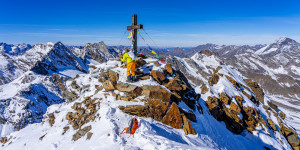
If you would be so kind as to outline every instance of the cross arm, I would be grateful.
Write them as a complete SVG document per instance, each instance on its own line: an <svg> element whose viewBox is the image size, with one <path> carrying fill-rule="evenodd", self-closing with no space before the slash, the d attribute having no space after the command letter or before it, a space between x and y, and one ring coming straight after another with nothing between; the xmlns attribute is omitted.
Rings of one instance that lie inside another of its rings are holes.
<svg viewBox="0 0 300 150"><path fill-rule="evenodd" d="M143 29L143 25L140 24L140 25L127 26L127 30L139 29Z"/></svg>

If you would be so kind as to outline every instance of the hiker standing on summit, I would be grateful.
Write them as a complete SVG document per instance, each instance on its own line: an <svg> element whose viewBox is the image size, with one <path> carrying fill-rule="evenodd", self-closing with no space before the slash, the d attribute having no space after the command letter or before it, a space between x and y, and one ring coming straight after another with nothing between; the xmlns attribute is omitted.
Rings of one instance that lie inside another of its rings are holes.
<svg viewBox="0 0 300 150"><path fill-rule="evenodd" d="M127 82L134 82L136 81L135 74L135 61L136 57L134 53L128 49L126 49L124 54L122 60L121 59L122 62L127 61Z"/></svg>

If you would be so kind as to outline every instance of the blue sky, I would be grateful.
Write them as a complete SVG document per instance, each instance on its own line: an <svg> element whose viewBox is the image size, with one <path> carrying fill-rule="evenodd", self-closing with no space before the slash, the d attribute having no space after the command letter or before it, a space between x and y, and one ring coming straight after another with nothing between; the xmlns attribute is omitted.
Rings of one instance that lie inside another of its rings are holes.
<svg viewBox="0 0 300 150"><path fill-rule="evenodd" d="M13 43L42 43L50 41L54 42L61 41L65 44L72 45L84 45L89 42L96 42L103 41L108 45L129 45L130 43L124 34L126 31L126 26L131 24L131 15L135 13L138 14L138 23L143 24L146 32L151 36L155 43L142 31L140 32L150 46L178 46L182 47L191 46L195 46L206 43L225 44L235 44L240 45L247 44L251 45L269 43L283 36L291 37L300 43L300 1L294 0L216 0L188 0L182 1L172 0L130 1L115 1L109 0L105 1L95 0L38 0L0 0L1 7L0 10L0 42ZM139 45L146 45L140 38Z"/></svg>

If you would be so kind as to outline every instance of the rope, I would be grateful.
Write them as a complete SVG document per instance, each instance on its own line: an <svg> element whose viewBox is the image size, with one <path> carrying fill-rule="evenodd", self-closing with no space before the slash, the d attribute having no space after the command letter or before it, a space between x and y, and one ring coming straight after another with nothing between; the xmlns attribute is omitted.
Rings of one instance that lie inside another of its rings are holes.
<svg viewBox="0 0 300 150"><path fill-rule="evenodd" d="M150 36L145 30L143 27L143 30L148 36L155 45L157 48L158 46Z"/></svg>
<svg viewBox="0 0 300 150"><path fill-rule="evenodd" d="M123 39L124 35L126 35L127 30L126 29L123 35L122 35L120 40L119 41L117 45L118 46Z"/></svg>
<svg viewBox="0 0 300 150"><path fill-rule="evenodd" d="M143 40L150 50L153 50L150 46L145 40L142 35L141 35L139 31L138 32L139 34Z"/></svg>

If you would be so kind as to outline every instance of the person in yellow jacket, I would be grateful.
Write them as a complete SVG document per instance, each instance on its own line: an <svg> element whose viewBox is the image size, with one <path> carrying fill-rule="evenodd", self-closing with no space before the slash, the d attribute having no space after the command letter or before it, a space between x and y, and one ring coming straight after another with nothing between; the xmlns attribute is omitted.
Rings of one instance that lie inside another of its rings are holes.
<svg viewBox="0 0 300 150"><path fill-rule="evenodd" d="M127 82L134 82L136 81L135 74L135 61L136 57L134 53L128 49L126 49L126 52L125 52L121 61L123 62L126 61L127 63Z"/></svg>

